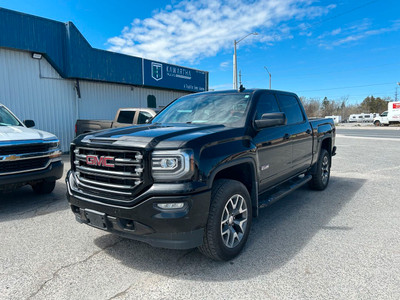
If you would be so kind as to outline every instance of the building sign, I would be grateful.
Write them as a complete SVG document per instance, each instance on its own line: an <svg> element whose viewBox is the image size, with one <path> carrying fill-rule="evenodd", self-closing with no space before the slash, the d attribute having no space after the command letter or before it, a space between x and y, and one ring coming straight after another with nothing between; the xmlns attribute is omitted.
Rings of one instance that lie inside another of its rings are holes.
<svg viewBox="0 0 400 300"><path fill-rule="evenodd" d="M208 90L208 73L203 71L157 62L143 59L143 86L151 86L195 92L200 92Z"/></svg>

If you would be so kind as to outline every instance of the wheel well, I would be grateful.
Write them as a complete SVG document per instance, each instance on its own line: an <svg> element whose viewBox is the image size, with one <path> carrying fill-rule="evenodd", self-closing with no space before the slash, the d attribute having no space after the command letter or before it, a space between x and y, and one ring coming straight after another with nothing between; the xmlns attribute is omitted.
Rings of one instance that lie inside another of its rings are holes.
<svg viewBox="0 0 400 300"><path fill-rule="evenodd" d="M253 207L257 207L257 196L255 172L254 167L249 163L244 163L235 165L222 170L217 173L214 178L214 182L219 179L229 179L238 181L244 184L248 191L250 195ZM255 211L253 208L253 213Z"/></svg>
<svg viewBox="0 0 400 300"><path fill-rule="evenodd" d="M332 147L332 140L331 138L327 138L323 140L321 145L321 149L326 149L331 155Z"/></svg>

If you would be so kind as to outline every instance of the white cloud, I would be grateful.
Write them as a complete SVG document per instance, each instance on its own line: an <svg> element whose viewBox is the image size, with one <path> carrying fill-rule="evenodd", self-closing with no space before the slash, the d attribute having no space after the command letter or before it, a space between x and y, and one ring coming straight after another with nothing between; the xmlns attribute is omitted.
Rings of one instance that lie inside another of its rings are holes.
<svg viewBox="0 0 400 300"><path fill-rule="evenodd" d="M367 19L363 19L361 23L344 28L339 28L330 32L325 33L319 36L320 41L319 46L327 49L331 49L334 47L340 46L351 43L373 36L396 31L400 31L400 20L396 20L392 22L389 26L381 28L375 29L370 29L373 25L371 21ZM329 39L330 37L334 37L334 39Z"/></svg>
<svg viewBox="0 0 400 300"><path fill-rule="evenodd" d="M219 51L232 48L233 40L241 38L250 32L258 31L260 35L256 37L249 37L239 45L254 41L263 42L269 45L280 40L293 38L292 29L281 24L290 20L309 20L328 13L336 5L321 6L315 5L313 0L201 0L195 1L185 0L176 4L166 5L165 9L153 13L153 17L142 20L135 19L129 27L125 27L120 36L110 38L108 42L110 46L109 50L122 53L175 63L184 61L193 62L203 58L216 55ZM312 35L308 31L305 35Z"/></svg>

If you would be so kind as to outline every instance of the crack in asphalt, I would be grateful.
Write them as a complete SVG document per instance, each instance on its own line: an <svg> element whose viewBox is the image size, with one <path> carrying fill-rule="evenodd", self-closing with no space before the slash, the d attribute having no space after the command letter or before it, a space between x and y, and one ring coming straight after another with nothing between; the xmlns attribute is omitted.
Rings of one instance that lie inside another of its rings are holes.
<svg viewBox="0 0 400 300"><path fill-rule="evenodd" d="M129 292L128 291L138 282L134 282L125 289L123 291L119 292L116 294L107 299L108 300L112 300L125 295ZM195 248L188 251L179 257L176 261L177 265L178 264L185 258L196 250L196 248ZM181 266L177 272L173 275L167 277L174 278L182 274L183 265L181 265Z"/></svg>
<svg viewBox="0 0 400 300"><path fill-rule="evenodd" d="M82 260L63 266L62 266L53 273L51 277L41 284L37 290L30 295L27 299L31 299L37 295L46 285L48 283L55 279L61 271L70 267L86 262L98 254L108 249L113 247L122 241L124 240L122 239L121 239L116 242L105 247L100 249L101 250L96 251L89 256Z"/></svg>

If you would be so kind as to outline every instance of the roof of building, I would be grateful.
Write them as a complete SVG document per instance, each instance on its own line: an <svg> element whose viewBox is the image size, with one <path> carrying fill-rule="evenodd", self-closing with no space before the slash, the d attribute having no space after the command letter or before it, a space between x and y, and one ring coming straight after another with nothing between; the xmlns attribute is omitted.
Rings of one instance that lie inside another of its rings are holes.
<svg viewBox="0 0 400 300"><path fill-rule="evenodd" d="M0 47L28 51L42 54L63 78L91 80L161 88L196 92L208 90L208 72L162 63L141 58L98 49L92 47L72 22L65 23L6 9L0 7ZM186 76L179 76L182 72Z"/></svg>

